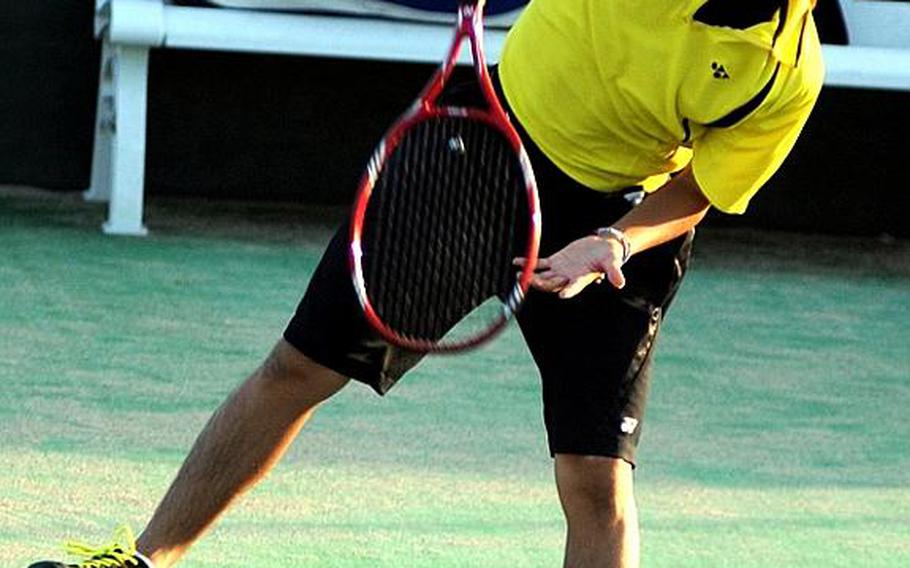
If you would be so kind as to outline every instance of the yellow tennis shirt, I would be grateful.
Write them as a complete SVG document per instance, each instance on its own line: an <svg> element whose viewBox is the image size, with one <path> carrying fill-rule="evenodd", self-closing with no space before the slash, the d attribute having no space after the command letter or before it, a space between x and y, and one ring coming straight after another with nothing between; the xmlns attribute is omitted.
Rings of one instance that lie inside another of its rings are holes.
<svg viewBox="0 0 910 568"><path fill-rule="evenodd" d="M569 176L592 189L609 191L639 184L652 191L691 161L696 181L713 205L724 212L742 213L753 195L777 170L793 146L820 92L824 74L820 45L811 12L811 0L532 0L508 35L498 67L504 92L517 118L544 153Z"/></svg>

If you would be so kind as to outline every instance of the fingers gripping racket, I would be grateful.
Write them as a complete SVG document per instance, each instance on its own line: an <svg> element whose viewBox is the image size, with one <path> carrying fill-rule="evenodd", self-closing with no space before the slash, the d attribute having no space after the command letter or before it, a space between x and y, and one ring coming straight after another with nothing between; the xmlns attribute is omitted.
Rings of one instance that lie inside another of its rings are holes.
<svg viewBox="0 0 910 568"><path fill-rule="evenodd" d="M519 137L497 99L484 58L482 20L484 0L460 0L454 40L447 56L411 108L392 126L374 152L359 186L351 218L349 255L354 286L367 320L388 342L416 352L453 352L475 347L496 335L517 311L528 288L536 262L541 227L537 191L530 163ZM439 103L465 40L469 42L475 71L486 107L451 106ZM520 270L511 264L515 256L528 259Z"/></svg>

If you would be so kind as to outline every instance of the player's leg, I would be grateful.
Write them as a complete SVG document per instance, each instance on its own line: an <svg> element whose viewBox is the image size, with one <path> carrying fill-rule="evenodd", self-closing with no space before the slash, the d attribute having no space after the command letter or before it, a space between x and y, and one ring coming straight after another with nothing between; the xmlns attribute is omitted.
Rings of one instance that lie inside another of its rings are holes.
<svg viewBox="0 0 910 568"><path fill-rule="evenodd" d="M637 514L632 489L632 472L649 386L653 349L663 315L686 269L691 236L685 236L634 256L624 268L627 284L621 291L605 284L590 286L574 298L565 301L552 294L531 290L517 319L540 372L543 386L544 414L551 454L555 456L558 491L567 521L566 568L637 566L639 554ZM526 140L538 179L544 227L541 256L548 256L573 241L615 221L633 207L633 201L622 195L606 195L582 187L567 177Z"/></svg>
<svg viewBox="0 0 910 568"><path fill-rule="evenodd" d="M318 405L343 387L347 381L345 377L311 360L282 339L266 360L222 405L212 416L138 541L138 550L154 562L157 568L167 568L180 558L227 507L231 502L265 476L277 462Z"/></svg>
<svg viewBox="0 0 910 568"><path fill-rule="evenodd" d="M420 361L420 354L399 351L387 344L367 325L355 294L348 270L346 249L348 229L342 225L328 247L284 335L260 368L249 377L213 415L137 543L128 535L119 534L116 542L98 548L78 547L77 555L102 560L91 565L143 568L147 565L143 557L153 560L158 568L165 568L173 564L235 498L262 478L276 463L317 406L345 385L349 377L364 383L383 395L408 370ZM30 568L76 568L76 564L40 562Z"/></svg>
<svg viewBox="0 0 910 568"><path fill-rule="evenodd" d="M669 295L656 298L637 294L638 278L630 275L646 269L642 268L627 272L627 287L620 292L606 284L590 287L571 300L562 300L554 295L537 292L529 295L518 320L540 372L543 386L544 412L550 449L556 460L557 486L567 521L566 568L609 567L638 567L639 537L632 476L636 449L641 434L655 342ZM670 275L681 265L670 252L686 248L687 239L679 239L662 250L649 251L637 257L637 263L654 261ZM675 285L664 284L665 290L675 290Z"/></svg>
<svg viewBox="0 0 910 568"><path fill-rule="evenodd" d="M555 458L557 488L567 523L565 568L638 567L639 548L638 524L633 492L632 466L644 416L644 407L649 385L651 353L660 318L617 299L611 289L602 284L568 301L540 293L530 295L519 317L525 337L540 371L543 386L544 414L550 450Z"/></svg>
<svg viewBox="0 0 910 568"><path fill-rule="evenodd" d="M209 420L135 546L142 556L134 557L132 540L128 536L115 543L117 548L109 551L102 547L87 555L117 563L92 565L145 567L150 559L156 568L167 568L174 564L232 502L266 475L275 465L319 404L340 390L349 381L344 376L311 360L282 338L260 367L230 395ZM35 563L31 568L63 568L77 565L52 562Z"/></svg>
<svg viewBox="0 0 910 568"><path fill-rule="evenodd" d="M633 493L632 466L624 460L599 456L584 456L568 454L557 454L555 458L556 479L560 500L567 522L565 568L626 568L639 566L639 531L636 506Z"/></svg>
<svg viewBox="0 0 910 568"><path fill-rule="evenodd" d="M139 549L152 559L158 568L170 566L234 498L261 478L278 460L318 404L340 390L351 376L383 393L419 359L419 355L399 352L381 341L364 319L349 275L346 250L348 229L342 225L329 244L284 335L262 367L241 386L215 414L138 542Z"/></svg>

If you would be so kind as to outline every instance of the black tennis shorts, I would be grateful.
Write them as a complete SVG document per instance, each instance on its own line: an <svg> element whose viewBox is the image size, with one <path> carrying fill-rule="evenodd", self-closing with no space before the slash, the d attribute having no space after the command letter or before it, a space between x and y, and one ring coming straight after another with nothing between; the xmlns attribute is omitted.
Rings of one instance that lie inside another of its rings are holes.
<svg viewBox="0 0 910 568"><path fill-rule="evenodd" d="M634 464L649 386L654 347L661 321L685 273L694 236L690 234L633 256L624 267L627 285L619 291L607 283L589 286L576 297L565 301L552 294L531 290L517 318L542 380L544 414L551 454L560 453L617 457ZM287 341L316 362L370 386L383 395L423 356L387 344L366 322L352 286L347 257L348 225L343 223L328 246L284 335ZM572 180L542 154L518 125L534 168L541 200L542 226L541 257L549 256L576 239L589 235L597 228L610 225L634 207L635 189L610 194L594 191ZM472 101L481 96L475 84L467 84L447 94L456 102Z"/></svg>

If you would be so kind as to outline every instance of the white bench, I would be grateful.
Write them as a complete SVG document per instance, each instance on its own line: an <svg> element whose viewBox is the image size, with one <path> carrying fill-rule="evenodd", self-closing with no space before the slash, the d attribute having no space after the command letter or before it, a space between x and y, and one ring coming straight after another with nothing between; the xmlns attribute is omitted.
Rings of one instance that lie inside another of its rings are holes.
<svg viewBox="0 0 910 568"><path fill-rule="evenodd" d="M429 63L441 61L453 37L453 26L448 22L383 19L341 14L268 12L169 5L160 0L96 0L96 34L103 42L92 169L91 188L83 194L88 201L109 201L108 218L102 227L105 233L121 235L144 235L148 233L143 223L144 169L145 156L148 56L150 48L168 48L255 52ZM487 56L492 61L497 60L505 33L504 29L488 28L486 32Z"/></svg>
<svg viewBox="0 0 910 568"><path fill-rule="evenodd" d="M440 62L452 37L451 25L443 21L431 22L367 17L343 14L271 12L169 5L162 0L96 0L96 36L102 41L102 50L91 183L85 199L109 203L104 233L120 235L146 235L143 214L148 58L150 48L165 48L234 51L432 63ZM828 72L825 84L843 87L910 90L910 37L904 43L824 46ZM883 9L898 38L910 31L910 3L861 0L842 0L850 34L855 33L851 13L874 40L882 37L875 29L875 18L881 18ZM502 28L488 28L485 45L490 61L497 61L506 31Z"/></svg>

